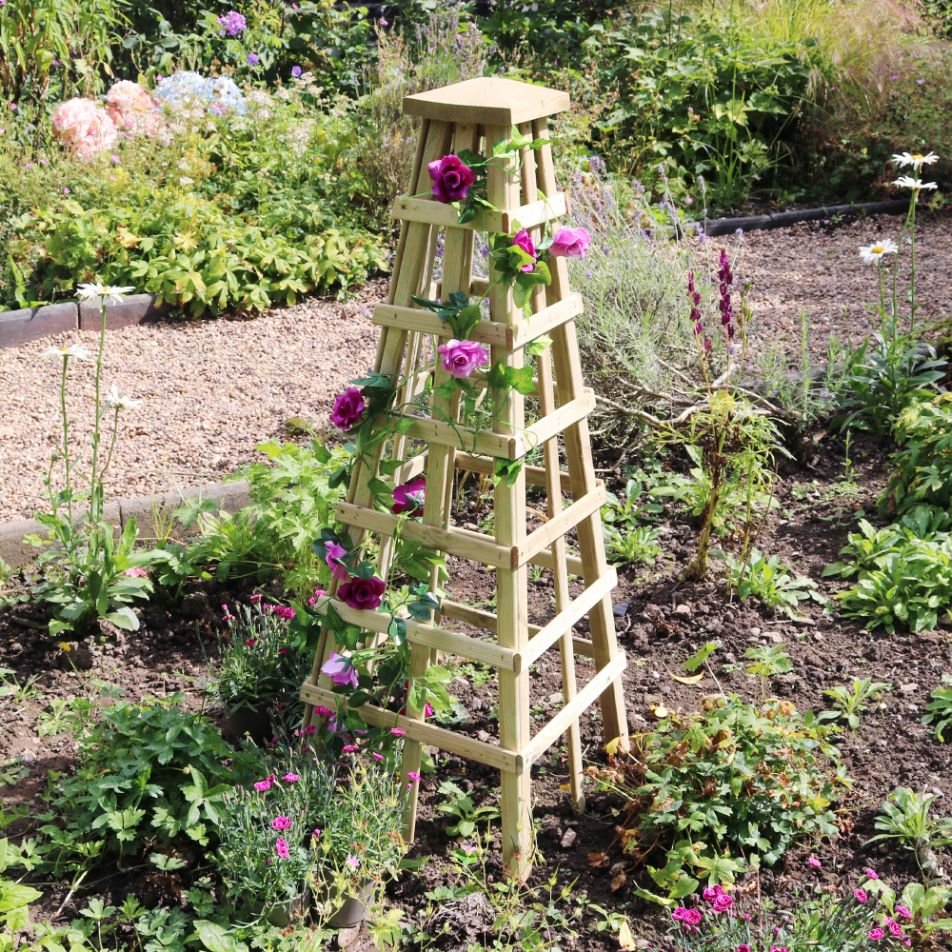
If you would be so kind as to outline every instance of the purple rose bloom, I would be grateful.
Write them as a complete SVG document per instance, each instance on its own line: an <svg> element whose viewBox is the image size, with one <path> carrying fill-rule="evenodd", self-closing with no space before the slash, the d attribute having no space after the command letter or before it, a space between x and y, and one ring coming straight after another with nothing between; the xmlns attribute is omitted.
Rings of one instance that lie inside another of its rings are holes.
<svg viewBox="0 0 952 952"><path fill-rule="evenodd" d="M334 542L328 542L325 547L326 554L325 559L326 563L330 569L333 577L339 581L346 582L350 577L350 571L339 562L348 555L347 550L339 544Z"/></svg>
<svg viewBox="0 0 952 952"><path fill-rule="evenodd" d="M234 10L232 10L218 17L218 23L223 35L227 37L234 37L240 35L247 27L246 17Z"/></svg>
<svg viewBox="0 0 952 952"><path fill-rule="evenodd" d="M359 610L365 610L376 609L381 604L383 594L386 588L386 583L376 575L369 578L352 578L347 582L341 585L337 592L338 598L350 607Z"/></svg>
<svg viewBox="0 0 952 952"><path fill-rule="evenodd" d="M426 480L421 474L408 482L395 487L392 494L394 501L390 511L394 514L400 514L410 512L416 512L422 509L425 499Z"/></svg>
<svg viewBox="0 0 952 952"><path fill-rule="evenodd" d="M445 344L440 345L437 349L442 358L442 366L456 378L468 378L478 367L489 363L489 354L484 346L476 342L451 339Z"/></svg>
<svg viewBox="0 0 952 952"><path fill-rule="evenodd" d="M537 255L536 249L532 238L526 229L522 229L514 236L512 244L518 247L533 259L536 259ZM531 272L534 268L534 260L522 266L521 270L524 272Z"/></svg>
<svg viewBox="0 0 952 952"><path fill-rule="evenodd" d="M336 685L343 686L358 687L358 674L349 659L333 651L321 669L321 673L328 677Z"/></svg>
<svg viewBox="0 0 952 952"><path fill-rule="evenodd" d="M296 65L291 68L291 77L297 79L302 75L303 71L299 65Z"/></svg>
<svg viewBox="0 0 952 952"><path fill-rule="evenodd" d="M351 429L360 419L366 408L366 403L362 390L356 387L349 387L336 398L330 417L331 422L340 429L345 431Z"/></svg>
<svg viewBox="0 0 952 952"><path fill-rule="evenodd" d="M259 55L253 52L247 54L247 63L253 67L258 65L260 61Z"/></svg>
<svg viewBox="0 0 952 952"><path fill-rule="evenodd" d="M584 256L591 240L589 232L584 228L562 227L556 233L548 252L554 257L580 257Z"/></svg>
<svg viewBox="0 0 952 952"><path fill-rule="evenodd" d="M455 154L449 154L428 164L427 168L433 184L432 193L436 200L443 203L448 203L465 199L470 189L476 180L476 176L472 169L468 166Z"/></svg>

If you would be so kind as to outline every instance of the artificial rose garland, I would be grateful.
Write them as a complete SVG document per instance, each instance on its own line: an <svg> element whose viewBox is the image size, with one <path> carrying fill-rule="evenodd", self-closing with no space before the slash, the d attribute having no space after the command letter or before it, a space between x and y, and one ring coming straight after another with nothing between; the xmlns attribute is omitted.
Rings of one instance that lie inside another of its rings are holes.
<svg viewBox="0 0 952 952"><path fill-rule="evenodd" d="M394 502L391 508L393 514L415 513L422 509L425 501L426 478L422 475L416 477L408 482L395 487L392 493Z"/></svg>
<svg viewBox="0 0 952 952"><path fill-rule="evenodd" d="M321 673L328 677L335 685L342 686L358 687L358 672L348 658L333 651L328 657L321 669Z"/></svg>
<svg viewBox="0 0 952 952"><path fill-rule="evenodd" d="M438 202L448 203L465 200L477 179L476 173L456 154L449 154L428 164L427 168L432 182L432 195Z"/></svg>
<svg viewBox="0 0 952 952"><path fill-rule="evenodd" d="M521 229L514 237L512 241L513 246L520 248L523 251L533 260L521 266L521 272L530 272L534 270L537 256L537 251L531 236L526 229Z"/></svg>
<svg viewBox="0 0 952 952"><path fill-rule="evenodd" d="M363 578L355 577L340 586L336 596L349 607L359 610L370 610L378 608L382 602L382 598L386 588L386 583L376 575L369 578Z"/></svg>
<svg viewBox="0 0 952 952"><path fill-rule="evenodd" d="M350 577L350 571L340 562L349 554L343 546L335 542L331 541L326 543L325 550L325 561L331 571L332 577L339 581L347 581Z"/></svg>
<svg viewBox="0 0 952 952"><path fill-rule="evenodd" d="M479 367L489 363L489 354L486 348L478 342L450 339L447 343L439 345L437 349L442 358L442 367L456 378L468 378Z"/></svg>
<svg viewBox="0 0 952 952"><path fill-rule="evenodd" d="M336 398L329 420L338 428L345 431L352 429L361 419L367 406L363 392L359 387L350 386Z"/></svg>
<svg viewBox="0 0 952 952"><path fill-rule="evenodd" d="M577 227L563 226L556 232L552 242L548 249L549 254L553 257L583 257L586 253L591 240L589 232L584 227Z"/></svg>

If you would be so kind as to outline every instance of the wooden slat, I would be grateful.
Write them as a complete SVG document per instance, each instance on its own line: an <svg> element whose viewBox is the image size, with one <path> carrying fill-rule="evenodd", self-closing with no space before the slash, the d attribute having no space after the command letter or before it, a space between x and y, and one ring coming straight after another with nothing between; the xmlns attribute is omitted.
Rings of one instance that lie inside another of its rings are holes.
<svg viewBox="0 0 952 952"><path fill-rule="evenodd" d="M533 763L555 742L564 734L571 724L598 699L615 680L620 678L626 666L625 653L619 652L580 689L571 703L563 708L533 738L524 752L529 764Z"/></svg>
<svg viewBox="0 0 952 952"><path fill-rule="evenodd" d="M402 520L400 531L403 536L417 542L421 542L447 553L499 568L510 568L519 554L514 548L500 545L489 537L457 527L446 529L435 526L426 526L415 521ZM343 502L338 504L335 517L342 524L376 532L391 537L401 520L398 516Z"/></svg>
<svg viewBox="0 0 952 952"><path fill-rule="evenodd" d="M399 727L406 731L407 738L418 743L427 744L503 771L518 771L523 769L526 761L521 753L509 750L465 736L439 726L405 716L374 705L366 704L354 709L364 721L372 726L389 727ZM345 699L331 690L320 687L309 681L303 684L300 693L301 699L311 705L321 705L334 709L346 708Z"/></svg>
<svg viewBox="0 0 952 952"><path fill-rule="evenodd" d="M460 452L456 457L457 468L465 471L488 475L493 475L493 461L484 457L479 457ZM533 466L525 466L524 471L526 475L527 483L533 486L546 486L546 472L543 467ZM568 474L563 471L560 475L561 489L567 493L571 487Z"/></svg>
<svg viewBox="0 0 952 952"><path fill-rule="evenodd" d="M607 497L603 484L599 483L587 496L574 502L529 535L525 542L519 546L518 556L522 565L543 550L578 526L582 521L601 509L605 504Z"/></svg>
<svg viewBox="0 0 952 952"><path fill-rule="evenodd" d="M606 575L572 601L534 635L530 639L527 647L522 654L522 664L532 665L561 637L571 630L575 624L585 616L598 601L610 593L617 583L617 574L612 568Z"/></svg>
<svg viewBox="0 0 952 952"><path fill-rule="evenodd" d="M494 643L481 640L437 626L426 626L407 619L407 639L413 643L419 644L470 660L476 661L499 670L520 671L523 663L519 653Z"/></svg>
<svg viewBox="0 0 952 952"><path fill-rule="evenodd" d="M566 322L582 314L584 310L583 300L579 294L572 294L562 300L547 306L516 324L513 329L512 347L521 348Z"/></svg>
<svg viewBox="0 0 952 952"><path fill-rule="evenodd" d="M392 418L407 420L406 433L410 437L442 446L450 447L472 453L510 460L520 459L528 450L521 433L503 434L460 425L452 425L442 421L400 414L392 414Z"/></svg>
<svg viewBox="0 0 952 952"><path fill-rule="evenodd" d="M563 404L555 412L545 416L524 430L520 435L525 447L524 453L542 444L585 419L594 410L595 404L594 392L586 387L577 398Z"/></svg>
<svg viewBox="0 0 952 952"><path fill-rule="evenodd" d="M423 223L443 228L487 232L491 234L509 234L518 229L535 227L566 215L566 200L563 193L555 193L550 198L530 203L508 211L480 209L474 219L463 224L459 223L459 212L453 205L442 203L433 199L410 196L401 196L396 199L391 210L391 217L400 221Z"/></svg>
<svg viewBox="0 0 952 952"><path fill-rule="evenodd" d="M404 330L433 335L443 338L450 338L454 336L449 324L430 311L414 308L396 307L392 305L381 304L374 307L373 322L377 325L400 328ZM504 325L484 319L470 332L467 339L493 346L512 346L512 331Z"/></svg>

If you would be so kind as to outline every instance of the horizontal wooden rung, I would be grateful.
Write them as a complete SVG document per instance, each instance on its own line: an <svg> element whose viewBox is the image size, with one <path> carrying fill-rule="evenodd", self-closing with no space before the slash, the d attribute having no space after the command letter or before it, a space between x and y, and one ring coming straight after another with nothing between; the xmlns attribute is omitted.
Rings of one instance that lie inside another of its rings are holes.
<svg viewBox="0 0 952 952"><path fill-rule="evenodd" d="M531 740L525 752L529 764L534 763L554 743L566 732L570 725L577 721L584 712L596 702L599 697L625 670L626 660L623 652L619 652L600 670L589 681L577 694L570 703L561 709Z"/></svg>
<svg viewBox="0 0 952 952"><path fill-rule="evenodd" d="M463 425L451 424L428 418L399 414L392 414L393 418L408 421L402 431L413 438L473 453L512 461L521 458L526 451L522 434L498 434L488 430L477 430Z"/></svg>
<svg viewBox="0 0 952 952"><path fill-rule="evenodd" d="M617 573L611 567L606 573L577 597L563 610L556 615L531 638L527 647L522 653L523 664L530 665L536 661L593 608L598 602L607 597L617 584Z"/></svg>
<svg viewBox="0 0 952 952"><path fill-rule="evenodd" d="M487 231L492 234L510 234L517 228L532 228L564 216L566 212L566 201L564 193L558 192L548 198L532 202L507 211L480 209L474 219L464 224L459 224L459 213L455 207L427 197L401 196L397 198L391 210L391 217L399 220L426 224L444 228L458 228L480 231Z"/></svg>
<svg viewBox="0 0 952 952"><path fill-rule="evenodd" d="M397 328L404 331L428 334L445 338L452 338L454 334L448 323L442 320L435 314L427 310L379 303L375 308L372 321L378 325ZM470 331L467 339L492 346L512 348L512 330L504 324L488 320L483 320Z"/></svg>
<svg viewBox="0 0 952 952"><path fill-rule="evenodd" d="M460 451L455 456L456 468L468 472L478 473L484 475L492 475L494 471L493 461L485 457L479 457ZM535 466L524 466L527 482L533 486L547 486L546 468ZM559 476L561 487L564 492L569 492L571 488L571 481L568 473L560 471Z"/></svg>
<svg viewBox="0 0 952 952"><path fill-rule="evenodd" d="M393 535L398 525L403 536L416 542L421 542L449 554L498 568L513 568L518 553L515 548L499 545L489 537L457 527L450 529L427 525L390 514L345 502L340 502L336 511L336 518L340 523L389 536Z"/></svg>
<svg viewBox="0 0 952 952"><path fill-rule="evenodd" d="M550 519L543 525L529 534L525 541L518 548L520 566L529 561L540 552L549 547L557 540L565 536L583 521L599 511L606 501L607 497L603 481L598 480L594 489L580 499L572 503Z"/></svg>
<svg viewBox="0 0 952 952"><path fill-rule="evenodd" d="M563 405L525 429L519 436L525 448L524 453L555 437L587 417L595 408L595 393L589 388L584 388L579 397Z"/></svg>
<svg viewBox="0 0 952 952"><path fill-rule="evenodd" d="M365 722L373 726L402 728L410 740L429 745L506 772L520 772L526 762L521 754L459 734L453 731L366 703L355 710ZM340 695L307 681L301 686L300 697L305 703L324 706L336 710L347 707L345 699Z"/></svg>

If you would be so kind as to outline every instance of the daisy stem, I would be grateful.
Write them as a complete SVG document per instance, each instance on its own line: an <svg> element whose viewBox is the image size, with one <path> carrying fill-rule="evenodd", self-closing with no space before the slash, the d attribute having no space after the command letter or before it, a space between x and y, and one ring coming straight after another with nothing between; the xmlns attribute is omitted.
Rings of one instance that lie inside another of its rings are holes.
<svg viewBox="0 0 952 952"><path fill-rule="evenodd" d="M90 489L90 518L95 538L96 548L98 548L100 528L103 510L103 499L102 482L98 469L102 413L101 382L106 326L106 301L101 299L101 322L94 382L95 416L92 437L92 455Z"/></svg>
<svg viewBox="0 0 952 952"><path fill-rule="evenodd" d="M918 196L918 190L914 189L911 196L909 212L907 218L907 226L910 232L910 334L914 334L916 318L916 212Z"/></svg>
<svg viewBox="0 0 952 952"><path fill-rule="evenodd" d="M72 493L69 448L69 424L66 397L68 366L69 357L63 356L60 386L60 403L63 437L63 458L64 462L66 499L69 524L71 530L73 525L72 508Z"/></svg>

